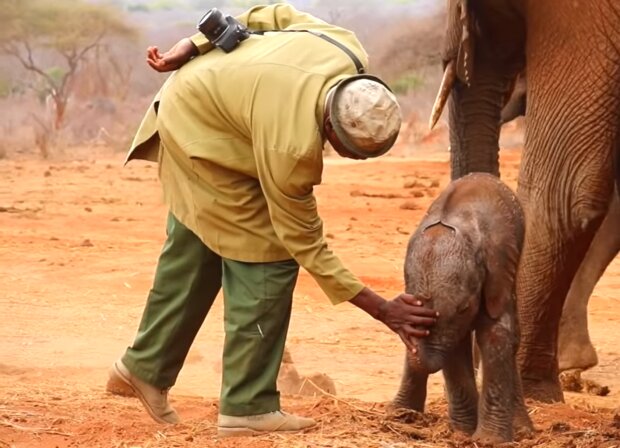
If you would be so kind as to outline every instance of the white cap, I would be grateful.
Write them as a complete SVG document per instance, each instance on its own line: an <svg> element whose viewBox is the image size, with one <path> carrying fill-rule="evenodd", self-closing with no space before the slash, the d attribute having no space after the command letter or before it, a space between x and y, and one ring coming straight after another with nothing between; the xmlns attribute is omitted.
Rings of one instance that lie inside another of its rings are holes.
<svg viewBox="0 0 620 448"><path fill-rule="evenodd" d="M377 78L366 75L359 75L341 82L336 88L331 106L330 114L334 128L339 139L349 150L365 157L375 157L384 153L391 148L397 137L401 126L401 114L399 105L395 97L385 84Z"/></svg>

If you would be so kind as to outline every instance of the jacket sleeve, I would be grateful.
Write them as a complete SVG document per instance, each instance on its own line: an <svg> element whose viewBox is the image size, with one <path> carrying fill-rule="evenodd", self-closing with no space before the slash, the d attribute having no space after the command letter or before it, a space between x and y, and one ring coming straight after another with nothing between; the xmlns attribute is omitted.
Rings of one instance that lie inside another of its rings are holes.
<svg viewBox="0 0 620 448"><path fill-rule="evenodd" d="M313 188L321 182L323 163L323 142L316 116L316 98L310 93L317 90L311 87L313 81L309 79L305 85L310 86L294 95L284 89L257 89L252 124L252 137L258 178L267 204L274 231L291 256L311 275L334 304L350 300L365 287L355 275L347 270L337 256L329 249L323 234L323 224L318 212ZM294 105L286 106L286 95L294 97ZM278 76L275 67L272 76Z"/></svg>
<svg viewBox="0 0 620 448"><path fill-rule="evenodd" d="M235 18L244 25L253 30L261 31L270 30L280 30L285 29L292 25L307 23L326 23L321 20L309 14L299 11L289 4L282 3L278 4L265 6L256 6ZM201 55L213 49L213 46L202 33L198 32L189 38L198 49Z"/></svg>
<svg viewBox="0 0 620 448"><path fill-rule="evenodd" d="M310 273L334 305L349 300L362 290L364 286L359 279L346 269L338 258L328 247L323 235L323 224L317 210L317 204L313 191L313 186L319 183L321 166L313 157L295 158L291 154L273 149L264 148L256 151L256 159L260 184L267 202L273 227L276 234L292 257L305 269Z"/></svg>

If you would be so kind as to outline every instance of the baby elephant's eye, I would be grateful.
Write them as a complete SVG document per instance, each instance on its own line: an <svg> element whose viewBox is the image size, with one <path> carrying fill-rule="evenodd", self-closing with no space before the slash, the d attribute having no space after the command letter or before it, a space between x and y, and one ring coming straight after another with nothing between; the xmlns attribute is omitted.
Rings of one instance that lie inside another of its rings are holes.
<svg viewBox="0 0 620 448"><path fill-rule="evenodd" d="M468 302L466 302L457 306L457 313L463 313L469 309L470 307L470 303Z"/></svg>

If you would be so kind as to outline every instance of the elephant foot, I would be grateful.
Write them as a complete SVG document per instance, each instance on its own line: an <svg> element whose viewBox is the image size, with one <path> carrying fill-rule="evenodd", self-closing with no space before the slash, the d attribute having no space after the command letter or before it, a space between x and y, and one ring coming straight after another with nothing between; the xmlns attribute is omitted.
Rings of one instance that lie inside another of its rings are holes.
<svg viewBox="0 0 620 448"><path fill-rule="evenodd" d="M534 427L529 415L525 409L522 411L516 411L513 421L513 431L517 439L530 438L534 433Z"/></svg>
<svg viewBox="0 0 620 448"><path fill-rule="evenodd" d="M476 426L477 416L473 415L474 416L470 416L460 419L456 419L452 418L450 421L450 425L453 431L456 431L464 433L470 436L476 432Z"/></svg>
<svg viewBox="0 0 620 448"><path fill-rule="evenodd" d="M479 427L472 436L473 440L482 444L488 444L492 445L510 442L512 442L512 436L509 431L497 432L485 430Z"/></svg>
<svg viewBox="0 0 620 448"><path fill-rule="evenodd" d="M589 338L584 338L564 342L560 340L558 351L559 371L573 370L586 370L595 366L598 364L598 359L596 351Z"/></svg>
<svg viewBox="0 0 620 448"><path fill-rule="evenodd" d="M411 410L424 413L424 401L416 400L407 400L396 398L392 402L388 404L387 409L389 411L394 411L400 409L404 409Z"/></svg>
<svg viewBox="0 0 620 448"><path fill-rule="evenodd" d="M523 394L525 398L529 398L543 403L564 402L564 397L559 379L551 380L543 380L522 378Z"/></svg>

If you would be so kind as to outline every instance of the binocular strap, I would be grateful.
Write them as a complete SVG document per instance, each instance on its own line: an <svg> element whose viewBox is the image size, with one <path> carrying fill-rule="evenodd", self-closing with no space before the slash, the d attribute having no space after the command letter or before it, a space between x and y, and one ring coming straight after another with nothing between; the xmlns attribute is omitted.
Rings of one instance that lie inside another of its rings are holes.
<svg viewBox="0 0 620 448"><path fill-rule="evenodd" d="M276 30L254 31L253 30L249 33L261 35L268 32L305 32L316 36L340 48L343 52L347 54L354 64L356 68L357 74L362 74L366 73L366 70L361 62L357 56L347 47L341 43L334 39L324 34L315 31L309 30Z"/></svg>

